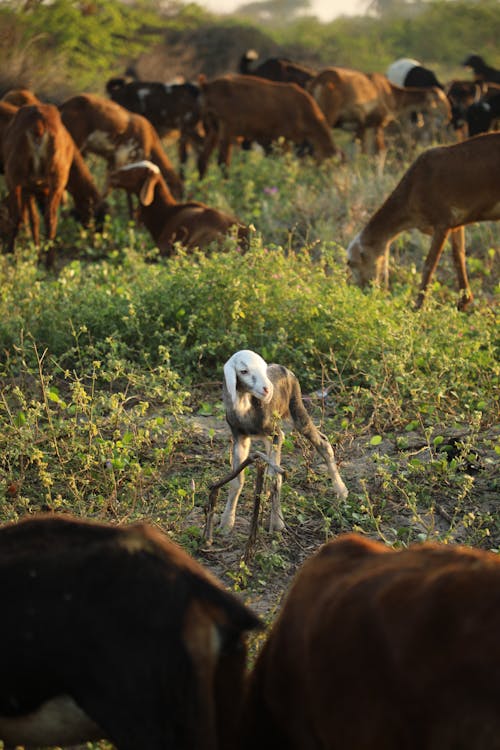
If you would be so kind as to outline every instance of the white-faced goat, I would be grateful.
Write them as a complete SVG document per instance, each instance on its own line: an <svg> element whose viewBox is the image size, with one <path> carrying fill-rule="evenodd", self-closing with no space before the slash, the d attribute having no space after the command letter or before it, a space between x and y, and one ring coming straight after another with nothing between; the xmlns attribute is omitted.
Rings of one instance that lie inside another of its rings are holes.
<svg viewBox="0 0 500 750"><path fill-rule="evenodd" d="M238 240L243 244L247 243L248 229L237 218L195 201L178 204L173 197L158 167L149 161L141 161L123 166L109 175L109 187L122 189L137 196L139 200L138 216L141 222L150 232L162 256L168 256L173 254L175 243L179 242L189 249L197 247L202 249L214 241L221 241L233 228Z"/></svg>
<svg viewBox="0 0 500 750"><path fill-rule="evenodd" d="M303 403L299 381L291 371L279 364L267 364L260 355L250 350L241 350L232 355L224 365L223 400L226 412L226 419L231 429L233 442L232 453L232 466L235 471L248 457L252 438L262 438L265 442L268 455L275 466L279 466L284 435L279 424L282 418L291 417L295 427L314 447L325 462L337 496L341 498L347 497L348 491L339 473L332 448L326 436L319 432L307 412ZM221 518L220 526L222 531L229 532L234 526L237 503L244 484L244 473L240 472L231 482L227 503ZM284 528L280 501L281 475L270 465L269 472L275 482L269 526L270 531L278 531Z"/></svg>

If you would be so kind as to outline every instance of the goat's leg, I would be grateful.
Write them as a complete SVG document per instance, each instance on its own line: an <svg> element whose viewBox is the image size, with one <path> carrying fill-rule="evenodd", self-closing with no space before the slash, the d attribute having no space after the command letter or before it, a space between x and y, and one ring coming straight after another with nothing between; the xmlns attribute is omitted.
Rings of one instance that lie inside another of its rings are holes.
<svg viewBox="0 0 500 750"><path fill-rule="evenodd" d="M281 506L281 497L282 477L281 473L275 471L273 464L280 467L281 459L281 451L284 438L284 434L282 430L278 429L271 439L265 439L267 454L272 463L268 468L268 475L271 481L271 493L270 497L271 501L269 528L270 533L283 530L285 526Z"/></svg>
<svg viewBox="0 0 500 750"><path fill-rule="evenodd" d="M23 218L24 205L22 189L19 185L9 192L7 199L8 212L9 216L8 225L8 232L5 243L5 253L14 253L15 241L18 234L20 225Z"/></svg>
<svg viewBox="0 0 500 750"><path fill-rule="evenodd" d="M466 266L465 247L465 230L463 225L451 231L450 236L451 241L454 265L458 280L460 295L458 303L458 309L464 311L474 298L469 283Z"/></svg>
<svg viewBox="0 0 500 750"><path fill-rule="evenodd" d="M317 434L314 441L310 440L323 460L326 462L328 473L332 481L336 495L341 499L347 498L348 494L348 490L340 475L334 456L334 451L329 441L326 436L317 430L316 429Z"/></svg>
<svg viewBox="0 0 500 750"><path fill-rule="evenodd" d="M220 521L220 528L223 533L229 533L234 527L237 503L245 481L243 470L229 483L229 488L228 499ZM232 457L232 468L234 472L247 458L249 454L251 443L251 439L245 435L233 436Z"/></svg>
<svg viewBox="0 0 500 750"><path fill-rule="evenodd" d="M415 303L415 308L420 309L424 301L427 288L431 280L436 269L443 250L443 248L449 233L449 228L437 228L434 232L432 239L431 246L427 256L425 260L419 294Z"/></svg>
<svg viewBox="0 0 500 750"><path fill-rule="evenodd" d="M217 122L210 119L204 121L205 135L203 146L198 156L197 162L199 177L203 178L206 173L209 160L217 144L219 137L219 128Z"/></svg>
<svg viewBox="0 0 500 750"><path fill-rule="evenodd" d="M55 252L54 247L54 242L56 234L58 219L58 210L62 198L63 190L55 191L47 197L45 206L44 215L45 233L49 243L45 258L45 264L47 268L51 268L54 262L54 256Z"/></svg>

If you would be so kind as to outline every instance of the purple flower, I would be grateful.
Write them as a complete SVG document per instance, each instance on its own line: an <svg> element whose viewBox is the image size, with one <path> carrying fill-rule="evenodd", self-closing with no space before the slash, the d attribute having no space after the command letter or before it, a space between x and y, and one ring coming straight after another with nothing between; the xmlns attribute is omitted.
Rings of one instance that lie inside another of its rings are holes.
<svg viewBox="0 0 500 750"><path fill-rule="evenodd" d="M274 195L278 193L279 192L278 187L274 186L268 186L264 187L263 192L267 195Z"/></svg>

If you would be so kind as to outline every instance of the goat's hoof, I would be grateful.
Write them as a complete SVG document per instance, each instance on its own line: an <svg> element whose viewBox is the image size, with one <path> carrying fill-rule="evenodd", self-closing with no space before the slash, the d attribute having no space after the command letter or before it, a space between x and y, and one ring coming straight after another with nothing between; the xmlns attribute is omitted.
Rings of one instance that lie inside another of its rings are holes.
<svg viewBox="0 0 500 750"><path fill-rule="evenodd" d="M274 533L283 531L285 528L285 524L281 516L271 516L269 526L269 532Z"/></svg>
<svg viewBox="0 0 500 750"><path fill-rule="evenodd" d="M229 535L233 531L235 520L233 519L225 519L223 515L219 524L218 531L223 535Z"/></svg>
<svg viewBox="0 0 500 750"><path fill-rule="evenodd" d="M349 494L348 488L344 486L344 487L337 491L337 497L341 500L346 500Z"/></svg>

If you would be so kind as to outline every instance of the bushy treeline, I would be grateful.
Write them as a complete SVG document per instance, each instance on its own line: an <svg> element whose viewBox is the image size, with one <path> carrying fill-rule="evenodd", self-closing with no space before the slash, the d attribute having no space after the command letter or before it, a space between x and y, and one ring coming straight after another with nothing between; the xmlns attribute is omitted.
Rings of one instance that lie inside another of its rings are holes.
<svg viewBox="0 0 500 750"><path fill-rule="evenodd" d="M186 63L184 73L189 78L200 72L222 73L236 66L239 54L250 45L257 47L262 54L286 54L318 66L337 64L351 66L366 70L383 70L389 62L400 56L416 57L435 67L443 77L463 74L460 61L470 52L482 53L491 64L500 65L500 7L497 0L454 0L429 2L421 12L410 19L402 17L342 17L326 24L313 17L306 17L281 26L259 28L234 16L216 17L195 4L169 6L168 14L150 0L126 4L118 0L96 0L91 3L78 3L71 0L56 0L52 3L21 4L16 2L2 3L0 10L0 32L3 54L3 65L0 74L0 90L22 83L54 97L77 90L102 90L107 77L121 73L127 66L155 48L170 47L174 38L178 46L185 40ZM220 67L214 66L214 55Z"/></svg>

